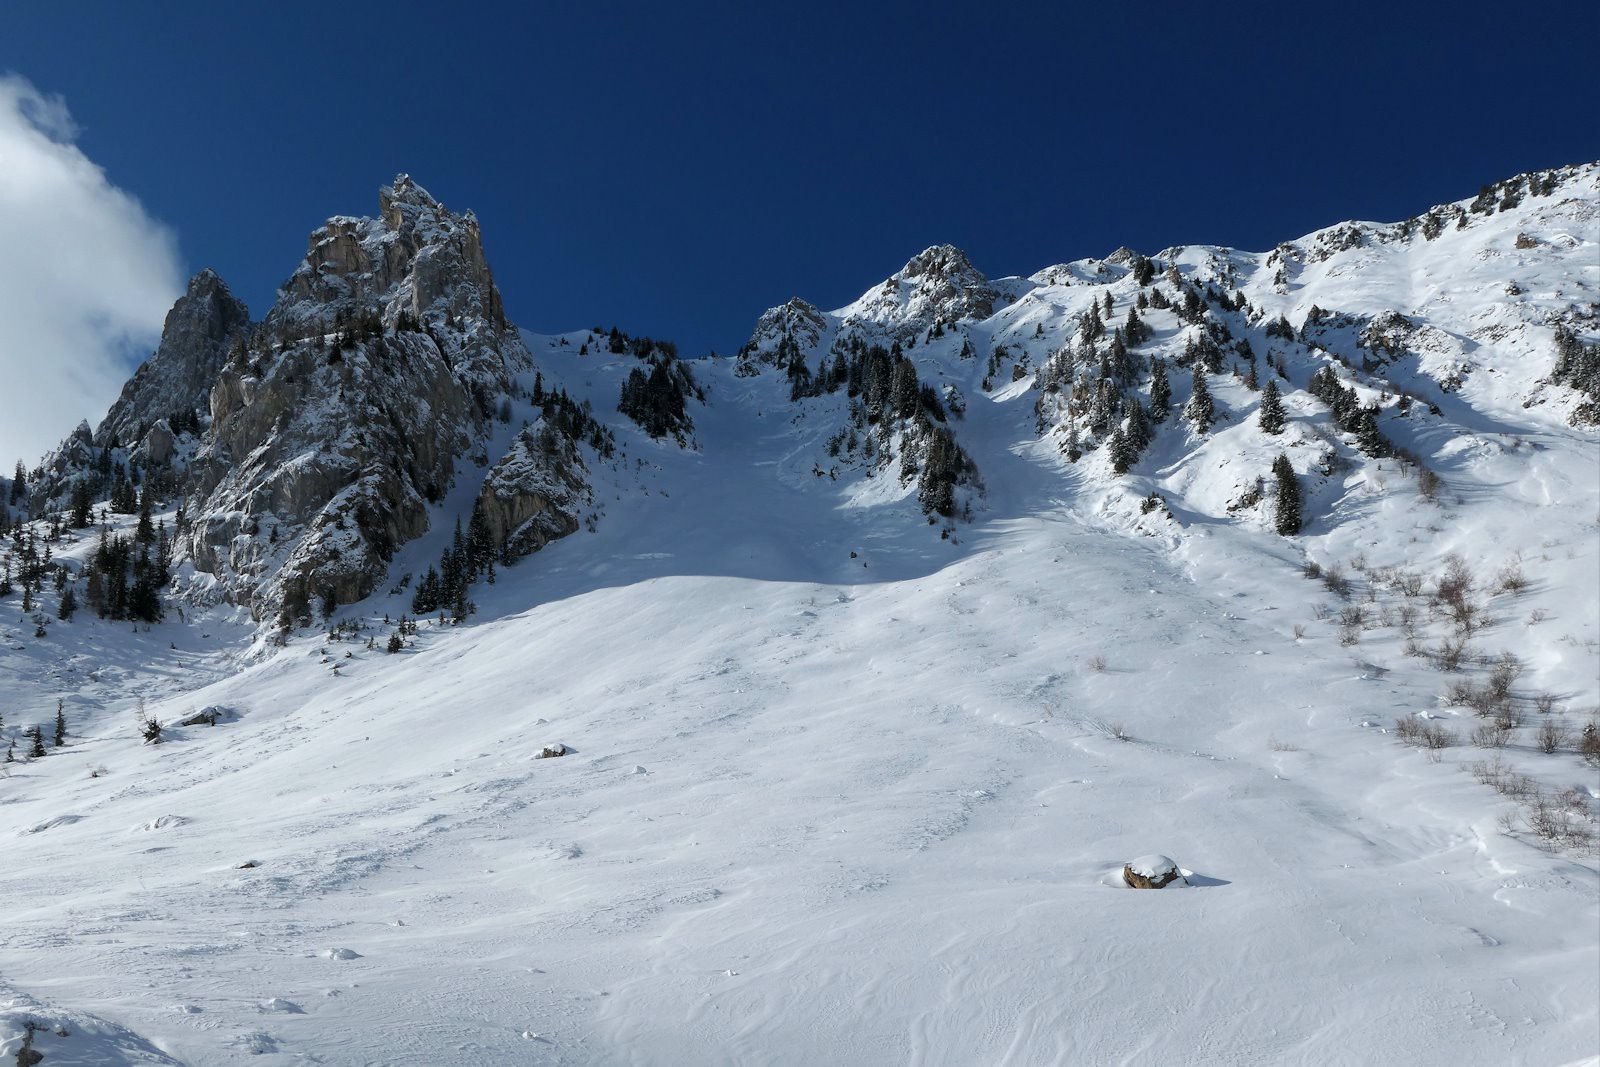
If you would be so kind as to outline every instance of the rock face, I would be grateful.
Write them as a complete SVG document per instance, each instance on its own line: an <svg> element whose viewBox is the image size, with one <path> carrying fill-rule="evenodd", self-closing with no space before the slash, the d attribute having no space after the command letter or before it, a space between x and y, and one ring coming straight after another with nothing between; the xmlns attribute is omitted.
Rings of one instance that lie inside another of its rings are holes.
<svg viewBox="0 0 1600 1067"><path fill-rule="evenodd" d="M166 317L162 337L155 354L136 370L94 435L95 444L102 447L114 442L128 448L137 445L155 422L176 415L188 415L206 408L210 391L233 343L241 341L249 325L248 309L231 292L216 273L207 268L195 275Z"/></svg>
<svg viewBox="0 0 1600 1067"><path fill-rule="evenodd" d="M306 259L282 287L279 300L250 339L212 376L210 433L194 460L188 488L194 518L184 543L196 567L221 579L228 596L262 619L286 605L302 617L313 598L347 603L371 593L397 547L428 529L427 504L438 500L455 479L457 458L482 450L500 399L513 388L513 375L532 368L531 358L504 316L474 218L451 214L406 175L380 192L378 219L335 218L312 234ZM541 514L540 508L511 490L503 524L520 529ZM545 517L545 540L576 527L576 519Z"/></svg>
<svg viewBox="0 0 1600 1067"><path fill-rule="evenodd" d="M572 441L541 420L518 434L511 447L486 478L477 502L492 538L506 558L519 558L539 549L549 542L577 531L579 510L592 496L583 475L585 467Z"/></svg>
<svg viewBox="0 0 1600 1067"><path fill-rule="evenodd" d="M828 328L826 318L817 307L796 296L783 305L769 309L758 320L751 337L740 351L741 366L747 366L750 359L784 368L799 354L818 346Z"/></svg>
<svg viewBox="0 0 1600 1067"><path fill-rule="evenodd" d="M1129 887L1139 889L1159 889L1173 883L1182 881L1182 874L1174 861L1167 857L1159 855L1147 855L1129 862L1123 869L1123 879Z"/></svg>

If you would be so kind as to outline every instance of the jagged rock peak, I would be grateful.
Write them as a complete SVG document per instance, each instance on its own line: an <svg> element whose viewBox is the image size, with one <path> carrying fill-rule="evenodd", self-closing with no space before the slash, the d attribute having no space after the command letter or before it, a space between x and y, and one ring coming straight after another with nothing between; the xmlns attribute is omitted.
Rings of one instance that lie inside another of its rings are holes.
<svg viewBox="0 0 1600 1067"><path fill-rule="evenodd" d="M933 278L956 278L967 284L987 284L987 279L971 262L964 251L951 244L942 244L929 247L910 259L898 274L904 278L916 278L927 275Z"/></svg>
<svg viewBox="0 0 1600 1067"><path fill-rule="evenodd" d="M497 332L508 328L500 296L484 256L478 222L471 212L455 215L404 172L379 190L379 218L334 217L311 234L305 260L281 289L278 302L267 317L268 326L291 338L305 337L337 316L349 318L377 314L386 328L394 329L402 316L419 323L433 316L455 320L478 319Z"/></svg>
<svg viewBox="0 0 1600 1067"><path fill-rule="evenodd" d="M912 257L903 268L851 305L837 312L850 325L878 327L903 340L939 322L952 323L966 319L983 320L1007 303L1003 294L973 265L965 253L951 244L934 245Z"/></svg>
<svg viewBox="0 0 1600 1067"><path fill-rule="evenodd" d="M94 436L102 446L113 440L130 447L159 419L206 409L209 393L234 338L249 328L248 307L235 297L215 271L208 267L195 274L166 317L159 347L126 384Z"/></svg>
<svg viewBox="0 0 1600 1067"><path fill-rule="evenodd" d="M740 361L747 361L753 357L761 362L785 366L795 353L810 349L820 344L822 336L827 327L826 317L816 306L796 296L782 305L768 309L758 320L750 338L740 351Z"/></svg>

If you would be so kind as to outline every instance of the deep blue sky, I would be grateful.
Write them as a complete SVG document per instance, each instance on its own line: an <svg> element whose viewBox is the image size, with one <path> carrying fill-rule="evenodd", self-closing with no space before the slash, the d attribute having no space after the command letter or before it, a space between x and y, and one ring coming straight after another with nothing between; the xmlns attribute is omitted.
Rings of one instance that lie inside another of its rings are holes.
<svg viewBox="0 0 1600 1067"><path fill-rule="evenodd" d="M1258 249L1344 218L1397 219L1519 171L1600 157L1600 99L1593 63L1600 4L1337 5L1311 15L1304 6L990 4L700 5L571 3L496 11L464 5L210 3L9 5L0 24L0 65L65 98L81 128L80 147L178 234L188 268L213 265L260 316L303 253L306 234L330 214L374 213L377 187L405 169L453 210L474 209L512 318L542 332L604 324L678 340L686 354L736 349L761 310L798 293L828 308L847 302L929 243L958 243L990 275L1021 273L1128 244L1147 251L1191 241Z"/></svg>

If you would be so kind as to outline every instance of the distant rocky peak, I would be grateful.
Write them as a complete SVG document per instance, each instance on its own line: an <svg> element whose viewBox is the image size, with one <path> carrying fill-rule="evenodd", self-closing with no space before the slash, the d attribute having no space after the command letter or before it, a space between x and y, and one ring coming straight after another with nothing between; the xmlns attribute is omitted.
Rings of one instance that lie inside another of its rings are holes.
<svg viewBox="0 0 1600 1067"><path fill-rule="evenodd" d="M392 184L379 189L380 217L388 230L397 231L401 229L409 215L441 211L443 206L407 174L398 174Z"/></svg>
<svg viewBox="0 0 1600 1067"><path fill-rule="evenodd" d="M985 285L987 281L961 249L948 243L929 247L909 260L899 273L899 277L906 279L926 278L931 281L950 280L966 285Z"/></svg>
<svg viewBox="0 0 1600 1067"><path fill-rule="evenodd" d="M403 173L379 190L379 218L336 216L311 234L305 260L280 290L280 299L266 320L271 327L285 326L288 336L301 336L316 323L377 314L386 327L393 328L403 316L418 323L432 316L453 321L476 320L498 333L507 327L501 299L485 259L477 219L471 212L458 215L449 211L409 176Z"/></svg>
<svg viewBox="0 0 1600 1067"><path fill-rule="evenodd" d="M206 408L208 395L233 339L249 328L249 309L234 296L217 273L208 267L196 273L167 315L158 349L126 384L95 435L96 441L103 445L113 441L131 448L156 421L176 415L187 415Z"/></svg>
<svg viewBox="0 0 1600 1067"><path fill-rule="evenodd" d="M1006 303L1004 295L974 266L964 252L952 245L943 244L930 247L912 257L903 268L854 303L837 313L852 325L885 327L892 335L908 337L938 323L986 319Z"/></svg>

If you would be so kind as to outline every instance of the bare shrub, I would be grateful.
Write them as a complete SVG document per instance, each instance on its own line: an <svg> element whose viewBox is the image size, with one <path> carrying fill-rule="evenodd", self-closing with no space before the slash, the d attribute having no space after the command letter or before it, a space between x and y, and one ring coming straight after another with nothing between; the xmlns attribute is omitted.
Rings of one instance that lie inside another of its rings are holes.
<svg viewBox="0 0 1600 1067"><path fill-rule="evenodd" d="M1090 657L1087 661L1087 665L1092 672L1099 673L1104 673L1107 669L1107 661L1104 655L1098 654Z"/></svg>
<svg viewBox="0 0 1600 1067"><path fill-rule="evenodd" d="M1434 471L1419 464L1418 469L1418 485L1419 495L1426 501L1435 502L1443 488L1443 481Z"/></svg>
<svg viewBox="0 0 1600 1067"><path fill-rule="evenodd" d="M1308 558L1303 564L1302 569L1303 576L1314 581L1322 577L1322 568L1316 561Z"/></svg>
<svg viewBox="0 0 1600 1067"><path fill-rule="evenodd" d="M1536 609L1530 612L1527 621L1527 625L1536 625L1544 621L1548 618L1548 613L1543 609Z"/></svg>
<svg viewBox="0 0 1600 1067"><path fill-rule="evenodd" d="M1131 740L1124 724L1120 720L1109 725L1110 734L1114 739L1125 742Z"/></svg>
<svg viewBox="0 0 1600 1067"><path fill-rule="evenodd" d="M1321 604L1313 605L1313 615L1315 620L1320 622L1325 621L1331 617L1331 610L1325 605Z"/></svg>
<svg viewBox="0 0 1600 1067"><path fill-rule="evenodd" d="M1287 753L1300 751L1300 747L1292 743L1280 741L1273 736L1269 736L1268 746L1271 751Z"/></svg>
<svg viewBox="0 0 1600 1067"><path fill-rule="evenodd" d="M1509 742L1512 730L1509 726L1497 721L1493 723L1486 723L1478 726L1473 730L1470 740L1474 747L1489 749L1501 749Z"/></svg>
<svg viewBox="0 0 1600 1067"><path fill-rule="evenodd" d="M1495 700L1504 700L1509 698L1512 686L1523 669L1516 656L1510 652L1502 652L1495 663L1486 686Z"/></svg>
<svg viewBox="0 0 1600 1067"><path fill-rule="evenodd" d="M1456 735L1438 722L1423 720L1416 717L1406 717L1396 721L1396 734L1403 743L1421 747L1434 754L1456 743Z"/></svg>
<svg viewBox="0 0 1600 1067"><path fill-rule="evenodd" d="M1412 598L1419 596L1423 588L1423 578L1419 573L1411 572L1400 572L1396 579L1396 586L1405 597Z"/></svg>
<svg viewBox="0 0 1600 1067"><path fill-rule="evenodd" d="M1465 562L1459 555L1451 554L1445 558L1444 569L1437 578L1433 600L1438 604L1446 606L1454 606L1466 603L1476 583Z"/></svg>
<svg viewBox="0 0 1600 1067"><path fill-rule="evenodd" d="M1293 625L1292 631L1294 640L1299 641L1305 637L1306 633L1306 628L1304 624L1297 623Z"/></svg>
<svg viewBox="0 0 1600 1067"><path fill-rule="evenodd" d="M1443 639L1433 654L1435 665L1440 670L1450 672L1458 671L1470 654L1465 637L1458 636L1452 639Z"/></svg>
<svg viewBox="0 0 1600 1067"><path fill-rule="evenodd" d="M1528 587L1529 583L1523 571L1519 557L1506 563L1497 574L1495 585L1495 592L1515 595L1525 591Z"/></svg>
<svg viewBox="0 0 1600 1067"><path fill-rule="evenodd" d="M1554 693L1547 691L1542 691L1536 696L1535 701L1536 710L1542 715L1548 715L1555 709L1557 698Z"/></svg>
<svg viewBox="0 0 1600 1067"><path fill-rule="evenodd" d="M1324 570L1322 578L1323 585L1328 591L1341 598L1348 598L1351 592L1351 584L1349 580L1336 565L1331 565Z"/></svg>
<svg viewBox="0 0 1600 1067"><path fill-rule="evenodd" d="M1571 739L1570 731L1555 719L1545 719L1540 725L1536 735L1537 744L1542 752L1546 754L1554 754L1570 743Z"/></svg>
<svg viewBox="0 0 1600 1067"><path fill-rule="evenodd" d="M1496 755L1491 761L1474 761L1468 768L1479 783L1494 788L1498 791L1500 786L1511 773L1502 757Z"/></svg>
<svg viewBox="0 0 1600 1067"><path fill-rule="evenodd" d="M1424 657L1428 654L1426 649L1420 644L1414 632L1407 635L1404 650L1404 654L1409 657L1418 658Z"/></svg>
<svg viewBox="0 0 1600 1067"><path fill-rule="evenodd" d="M1578 754L1588 763L1600 765L1600 724L1592 720L1582 728L1576 747Z"/></svg>

